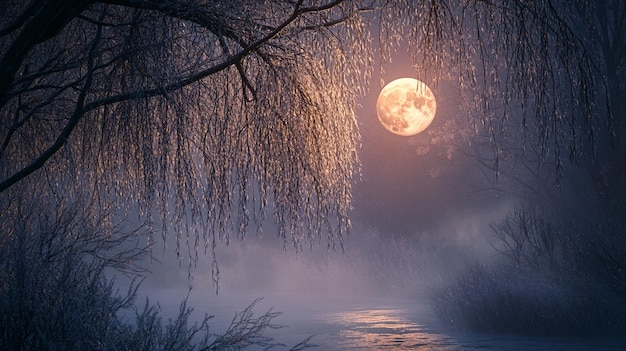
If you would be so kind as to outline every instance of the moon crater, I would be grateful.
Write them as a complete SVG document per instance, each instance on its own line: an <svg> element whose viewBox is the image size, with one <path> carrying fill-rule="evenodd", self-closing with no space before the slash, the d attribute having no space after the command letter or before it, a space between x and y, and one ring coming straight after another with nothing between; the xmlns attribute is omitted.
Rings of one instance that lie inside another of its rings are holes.
<svg viewBox="0 0 626 351"><path fill-rule="evenodd" d="M377 112L378 118L385 128L393 133L404 136L409 136L417 134L423 131L430 125L434 118L436 111L436 101L434 95L428 86L416 79L410 78L402 78L393 81L386 85L380 92L377 102Z"/></svg>

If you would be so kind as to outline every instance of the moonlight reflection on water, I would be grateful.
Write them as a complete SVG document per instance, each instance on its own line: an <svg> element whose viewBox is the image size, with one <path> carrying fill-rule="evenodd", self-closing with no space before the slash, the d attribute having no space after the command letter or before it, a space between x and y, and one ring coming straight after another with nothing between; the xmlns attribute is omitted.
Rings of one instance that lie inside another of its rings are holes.
<svg viewBox="0 0 626 351"><path fill-rule="evenodd" d="M346 312L330 313L326 315L326 322L346 327L338 332L338 347L348 350L383 350L387 349L402 350L414 350L418 348L422 350L433 350L429 346L441 344L442 340L435 334L430 334L424 326L411 322L407 317L404 310L392 308L383 308L379 309L362 309Z"/></svg>
<svg viewBox="0 0 626 351"><path fill-rule="evenodd" d="M611 351L623 350L623 340L598 339L583 339L577 340L553 338L527 337L511 335L463 333L451 333L440 328L425 309L418 309L399 307L356 308L339 312L323 312L318 315L318 322L332 326L326 332L313 338L313 342L319 346L318 350L340 350L344 351L367 350L406 350L429 351L470 351L477 350L512 351L581 351L598 350Z"/></svg>
<svg viewBox="0 0 626 351"><path fill-rule="evenodd" d="M271 308L285 313L274 322L286 327L267 332L276 340L292 346L312 335L311 343L318 346L310 350L331 351L367 351L404 350L427 351L594 351L625 351L626 339L606 338L585 339L567 338L532 337L502 334L488 334L453 332L444 328L427 305L418 303L412 299L375 298L337 297L324 299L307 294L267 294L254 311L257 316ZM249 293L213 294L193 294L189 303L200 311L210 311L215 317L210 324L213 332L222 333L234 314L259 296ZM163 308L165 315L175 316L178 310L180 291L166 290L156 290L151 293ZM252 348L251 351L262 350Z"/></svg>
<svg viewBox="0 0 626 351"><path fill-rule="evenodd" d="M406 310L397 308L380 308L376 309L358 309L350 311L323 314L326 323L334 324L340 327L336 335L336 345L339 350L383 350L387 349L402 350L437 350L448 342L439 335L432 333L423 325L415 323L410 320Z"/></svg>

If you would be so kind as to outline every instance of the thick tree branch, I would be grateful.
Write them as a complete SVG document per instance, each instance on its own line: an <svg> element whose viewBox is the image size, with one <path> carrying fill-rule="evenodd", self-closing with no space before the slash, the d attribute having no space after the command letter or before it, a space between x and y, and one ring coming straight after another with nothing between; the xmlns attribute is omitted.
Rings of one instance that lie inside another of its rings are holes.
<svg viewBox="0 0 626 351"><path fill-rule="evenodd" d="M0 108L4 106L9 98L7 94L13 85L15 76L26 56L34 46L51 38L58 34L70 21L91 4L91 1L85 0L76 0L72 1L60 0L51 0L36 13L31 21L27 23L19 35L0 60Z"/></svg>
<svg viewBox="0 0 626 351"><path fill-rule="evenodd" d="M18 29L23 26L30 17L34 15L37 10L41 5L41 0L33 0L27 7L24 12L15 19L13 23L1 29L0 30L0 37L3 37Z"/></svg>
<svg viewBox="0 0 626 351"><path fill-rule="evenodd" d="M40 168L64 145L77 124L84 114L99 107L110 104L137 99L164 95L189 85L232 66L237 68L245 85L251 88L251 84L247 79L241 65L241 60L274 38L295 21L304 14L328 10L338 5L344 0L332 1L325 5L310 7L302 7L302 0L295 4L291 15L267 34L220 63L163 87L156 87L124 93L93 101L85 104L85 99L93 78L93 64L96 44L101 34L101 26L98 27L98 34L90 50L88 75L85 84L81 92L74 111L68 122L57 138L54 144L47 149L36 159L30 164L0 183L0 193L14 184ZM33 45L14 45L4 57L2 62L14 60L20 62L34 44L46 40L60 31L73 15L78 15L88 2L79 2L59 11L54 19L46 24L48 29L39 36L34 36L25 41ZM170 15L175 15L182 19L192 20L210 30L216 30L212 27L213 23L207 18L200 19L190 15L189 10L170 8L166 4L150 1L121 0L107 1L107 3L158 10ZM0 85L0 107L6 102L7 91L19 64L13 71L9 70L0 73L11 78ZM241 44L243 40L236 39ZM23 33L28 31L28 27Z"/></svg>
<svg viewBox="0 0 626 351"><path fill-rule="evenodd" d="M84 110L87 112L105 105L142 98L146 98L163 95L182 88L239 63L244 58L274 38L303 14L325 10L333 7L342 2L344 0L338 0L324 6L300 8L302 1L299 1L291 15L273 30L261 38L220 63L163 87L155 87L116 95L94 101L85 105Z"/></svg>
<svg viewBox="0 0 626 351"><path fill-rule="evenodd" d="M80 82L76 81L59 88L48 98L44 101L36 105L22 117L20 118L19 114L21 111L20 107L16 111L14 122L8 129L7 135L5 137L0 147L0 160L2 159L6 150L9 145L14 134L16 132L35 114L42 108L49 105L59 96L63 93L77 85ZM79 80L83 80L82 78Z"/></svg>
<svg viewBox="0 0 626 351"><path fill-rule="evenodd" d="M89 54L87 71L85 83L76 102L76 106L72 115L54 143L37 157L32 163L18 171L0 183L0 193L11 187L13 185L31 174L40 168L57 152L66 144L70 135L80 120L85 115L86 111L83 107L88 92L91 86L93 76L94 64L96 49L101 37L101 27L98 27L96 34L90 48Z"/></svg>

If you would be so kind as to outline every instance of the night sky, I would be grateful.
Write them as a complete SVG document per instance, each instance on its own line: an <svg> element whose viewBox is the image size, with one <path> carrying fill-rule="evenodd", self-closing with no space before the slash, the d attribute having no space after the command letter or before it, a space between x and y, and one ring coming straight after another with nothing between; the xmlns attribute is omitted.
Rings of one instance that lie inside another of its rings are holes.
<svg viewBox="0 0 626 351"><path fill-rule="evenodd" d="M24 350L59 344L58 349L97 349L143 342L136 327L162 311L146 302L146 314L137 313L135 301L162 300L165 319L175 315L181 298L217 312L220 326L229 325L224 315L258 297L267 296L270 304L293 311L298 338L315 332L332 341L321 347L350 349L402 347L447 351L485 347L478 336L487 335L488 348L497 349L513 340L512 350L524 349L521 337L554 336L567 343L626 336L626 59L626 1L501 1L372 2L376 9L363 8L365 2L300 1L224 2L167 1L156 5L149 1L35 1L28 5L11 0L0 11L0 348ZM404 77L422 80L434 93L438 108L431 126L415 136L398 136L385 129L375 113L378 94L385 84ZM245 313L237 317L274 330L266 321ZM154 318L149 336L159 339L162 325ZM124 303L118 303L116 289L129 292ZM540 349L550 343L539 338L531 340ZM356 173L351 165L357 150L360 163ZM208 338L220 339L201 325ZM136 325L118 318L132 316ZM263 347L268 339L254 339Z"/></svg>

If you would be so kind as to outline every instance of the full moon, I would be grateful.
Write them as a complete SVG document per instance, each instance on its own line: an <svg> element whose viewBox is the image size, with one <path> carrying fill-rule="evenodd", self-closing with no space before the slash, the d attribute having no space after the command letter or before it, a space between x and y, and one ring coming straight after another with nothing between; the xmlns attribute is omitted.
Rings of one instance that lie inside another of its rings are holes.
<svg viewBox="0 0 626 351"><path fill-rule="evenodd" d="M426 129L434 119L436 111L436 101L433 93L429 87L419 80L411 78L400 78L389 83L382 89L379 95L376 106L378 118L384 127L393 133L403 136L411 136L419 133Z"/></svg>

